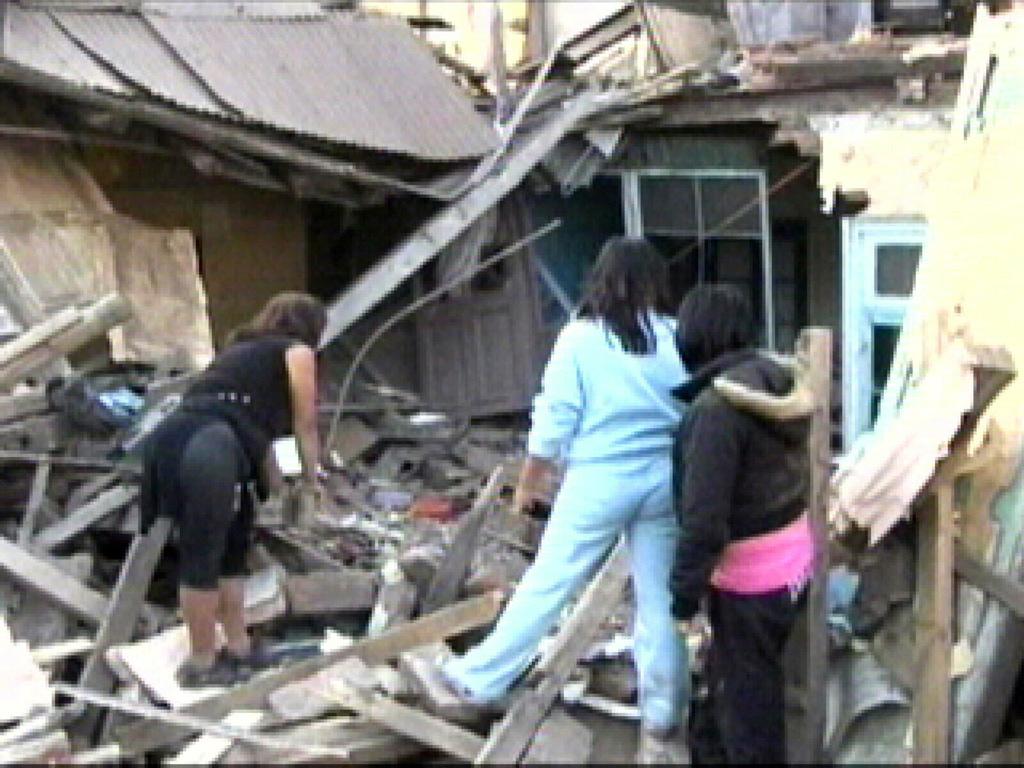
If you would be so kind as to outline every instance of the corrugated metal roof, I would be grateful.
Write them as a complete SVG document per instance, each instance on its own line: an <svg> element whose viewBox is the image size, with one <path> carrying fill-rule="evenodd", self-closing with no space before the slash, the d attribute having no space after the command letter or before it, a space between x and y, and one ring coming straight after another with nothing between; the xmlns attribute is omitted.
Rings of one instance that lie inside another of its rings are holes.
<svg viewBox="0 0 1024 768"><path fill-rule="evenodd" d="M41 11L25 9L14 3L6 2L7 27L4 31L3 57L8 60L25 67L86 87L124 94L129 92L118 78L107 71L82 50L58 28L48 14Z"/></svg>
<svg viewBox="0 0 1024 768"><path fill-rule="evenodd" d="M401 21L347 12L328 12L319 18L177 17L133 11L26 8L10 2L5 56L10 61L81 86L135 96L138 90L188 109L331 142L434 161L453 161L479 157L497 146L496 132L441 70L432 54Z"/></svg>
<svg viewBox="0 0 1024 768"><path fill-rule="evenodd" d="M496 144L495 134L465 96L445 76L430 53L403 24L387 20L333 12L320 20L189 19L148 16L151 25L218 97L246 118L301 134L374 149L402 153L433 160L453 160L483 155Z"/></svg>
<svg viewBox="0 0 1024 768"><path fill-rule="evenodd" d="M126 79L152 94L192 109L220 114L223 109L199 80L183 67L171 48L153 33L145 19L138 15L125 13L61 11L53 14L60 27L77 42L119 72Z"/></svg>

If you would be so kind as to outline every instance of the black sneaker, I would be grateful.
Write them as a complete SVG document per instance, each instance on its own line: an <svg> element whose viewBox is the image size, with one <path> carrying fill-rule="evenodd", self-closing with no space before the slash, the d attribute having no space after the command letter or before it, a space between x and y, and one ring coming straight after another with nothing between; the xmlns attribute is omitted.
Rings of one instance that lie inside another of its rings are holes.
<svg viewBox="0 0 1024 768"><path fill-rule="evenodd" d="M264 644L253 642L249 652L245 654L237 654L226 647L222 648L218 654L218 660L232 667L241 675L249 677L260 671L276 666L280 663L279 654L275 653L273 648Z"/></svg>
<svg viewBox="0 0 1024 768"><path fill-rule="evenodd" d="M224 660L219 653L215 658L214 663L208 667L199 667L190 660L186 660L178 669L175 676L177 682L183 689L197 689L211 687L230 687L242 681L242 677L236 665Z"/></svg>

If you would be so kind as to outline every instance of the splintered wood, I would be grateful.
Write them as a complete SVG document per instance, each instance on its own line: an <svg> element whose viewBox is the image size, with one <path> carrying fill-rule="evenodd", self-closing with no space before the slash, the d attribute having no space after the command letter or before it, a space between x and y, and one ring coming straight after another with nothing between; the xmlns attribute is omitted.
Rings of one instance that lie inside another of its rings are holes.
<svg viewBox="0 0 1024 768"><path fill-rule="evenodd" d="M523 692L500 723L493 731L474 762L480 764L512 764L520 761L579 660L589 647L600 625L615 607L623 592L629 575L629 556L624 544L620 543L609 556L604 565L581 596L570 618L560 630L552 647L538 664L535 677L540 678L536 686Z"/></svg>
<svg viewBox="0 0 1024 768"><path fill-rule="evenodd" d="M206 720L222 718L239 709L263 707L268 695L286 684L310 677L351 657L359 658L369 665L383 663L395 658L404 651L464 633L494 621L501 603L500 595L487 595L458 603L390 630L377 637L360 640L343 649L297 663L283 669L265 674L222 694L212 696L183 709L182 714ZM126 725L115 730L115 737L125 753L138 755L174 742L195 728L181 723L160 723L140 722Z"/></svg>

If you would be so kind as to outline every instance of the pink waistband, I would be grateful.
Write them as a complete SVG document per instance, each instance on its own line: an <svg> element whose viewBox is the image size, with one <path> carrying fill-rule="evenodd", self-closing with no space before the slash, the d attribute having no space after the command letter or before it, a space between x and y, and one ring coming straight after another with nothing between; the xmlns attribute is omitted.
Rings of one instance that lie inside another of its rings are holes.
<svg viewBox="0 0 1024 768"><path fill-rule="evenodd" d="M807 515L803 514L785 527L768 533L730 543L725 549L711 578L711 584L721 590L742 594L759 594L773 591L786 587L796 591L805 585L813 573L815 558L815 548L813 536Z"/></svg>

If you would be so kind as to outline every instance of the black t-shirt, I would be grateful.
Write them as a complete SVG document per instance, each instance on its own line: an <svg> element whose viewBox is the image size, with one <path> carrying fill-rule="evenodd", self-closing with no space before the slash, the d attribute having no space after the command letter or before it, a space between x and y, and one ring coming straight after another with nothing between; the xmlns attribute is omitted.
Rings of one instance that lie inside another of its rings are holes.
<svg viewBox="0 0 1024 768"><path fill-rule="evenodd" d="M251 419L271 440L290 434L292 430L292 413L289 380L285 356L288 349L298 344L295 340L278 336L269 336L235 343L218 354L207 370L200 374L187 391L185 398L207 395L225 395L229 407L238 408L245 418Z"/></svg>
<svg viewBox="0 0 1024 768"><path fill-rule="evenodd" d="M289 380L285 358L287 350L300 342L284 337L270 336L235 343L220 353L206 370L200 374L185 393L181 406L164 420L147 438L143 446L143 470L141 496L142 530L146 530L157 515L176 516L182 505L180 463L182 455L192 435L211 422L224 421L232 427L249 460L251 476L259 484L261 467L271 441L292 433L292 412Z"/></svg>

